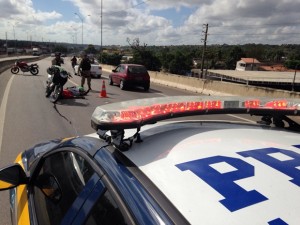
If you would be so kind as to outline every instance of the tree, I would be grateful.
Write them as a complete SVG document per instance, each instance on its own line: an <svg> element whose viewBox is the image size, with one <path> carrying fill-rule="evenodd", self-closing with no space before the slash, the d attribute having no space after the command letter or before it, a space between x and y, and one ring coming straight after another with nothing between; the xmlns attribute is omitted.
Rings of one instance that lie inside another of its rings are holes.
<svg viewBox="0 0 300 225"><path fill-rule="evenodd" d="M184 54L182 51L178 50L175 52L170 52L165 55L164 66L165 69L169 72L175 74L180 74L184 75L188 72L189 72L192 66L192 57Z"/></svg>
<svg viewBox="0 0 300 225"><path fill-rule="evenodd" d="M284 62L284 66L290 69L300 69L300 60L288 60Z"/></svg>
<svg viewBox="0 0 300 225"><path fill-rule="evenodd" d="M234 46L229 52L229 53L225 60L226 65L227 69L235 69L236 65L236 62L240 60L243 57L245 57L245 53L244 52L240 46Z"/></svg>
<svg viewBox="0 0 300 225"><path fill-rule="evenodd" d="M117 66L119 64L122 57L121 55L115 53L113 54L102 53L102 62L104 64L112 65ZM99 62L101 60L100 58L101 56L99 56L98 58Z"/></svg>
<svg viewBox="0 0 300 225"><path fill-rule="evenodd" d="M56 52L67 53L68 51L68 50L65 46L61 45L58 45L54 47L53 51Z"/></svg>
<svg viewBox="0 0 300 225"><path fill-rule="evenodd" d="M87 47L84 51L88 54L96 54L98 52L95 48L93 44L92 46L91 44L87 46Z"/></svg>
<svg viewBox="0 0 300 225"><path fill-rule="evenodd" d="M147 44L146 46L145 42L143 46L141 46L138 38L134 39L131 44L129 38L127 38L127 42L128 42L133 52L133 59L130 60L131 63L141 64L145 66L148 70L157 71L159 71L161 67L161 63L158 58L158 57L153 54L153 52L147 49Z"/></svg>

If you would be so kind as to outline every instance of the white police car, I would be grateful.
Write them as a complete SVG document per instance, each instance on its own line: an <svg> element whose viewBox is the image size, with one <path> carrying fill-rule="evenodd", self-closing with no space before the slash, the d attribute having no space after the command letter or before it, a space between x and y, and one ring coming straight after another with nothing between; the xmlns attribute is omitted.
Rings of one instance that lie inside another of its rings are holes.
<svg viewBox="0 0 300 225"><path fill-rule="evenodd" d="M10 188L13 220L20 222L20 209L23 214L23 224L70 224L211 224L231 225L236 224L250 225L257 224L282 225L286 224L295 225L300 224L300 125L293 119L300 116L300 101L296 99L279 99L224 97L178 96L135 100L98 106L92 116L91 126L98 132L89 136L53 141L38 145L22 153L17 159L15 164L0 171L0 188L5 189ZM178 120L182 117L212 114L250 114L259 119L257 124L241 122L213 120ZM22 200L22 194L28 197L27 206ZM178 121L159 121L176 117Z"/></svg>
<svg viewBox="0 0 300 225"><path fill-rule="evenodd" d="M92 78L98 78L100 79L102 75L102 67L97 61L93 59L92 61L91 59L91 68L90 73ZM75 65L74 68L74 75L80 76L80 71L78 71L79 67L80 61L79 64Z"/></svg>

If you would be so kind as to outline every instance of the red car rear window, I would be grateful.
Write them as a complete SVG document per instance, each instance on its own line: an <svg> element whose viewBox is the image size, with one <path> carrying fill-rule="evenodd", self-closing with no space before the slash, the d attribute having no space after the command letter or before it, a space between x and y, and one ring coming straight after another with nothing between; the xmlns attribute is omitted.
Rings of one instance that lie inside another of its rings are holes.
<svg viewBox="0 0 300 225"><path fill-rule="evenodd" d="M147 73L147 69L145 67L141 66L129 66L128 69L129 72L132 73L145 73L143 74Z"/></svg>

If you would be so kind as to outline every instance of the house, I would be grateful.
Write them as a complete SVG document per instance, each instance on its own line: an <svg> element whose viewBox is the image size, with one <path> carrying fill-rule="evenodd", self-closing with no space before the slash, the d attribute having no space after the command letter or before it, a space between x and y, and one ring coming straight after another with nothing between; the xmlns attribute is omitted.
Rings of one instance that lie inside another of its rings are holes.
<svg viewBox="0 0 300 225"><path fill-rule="evenodd" d="M254 58L241 58L241 60L236 63L236 70L241 71L257 71L261 63L256 59Z"/></svg>
<svg viewBox="0 0 300 225"><path fill-rule="evenodd" d="M133 56L127 56L129 55L125 56L127 55L123 56L122 55L121 62L122 63L129 63L130 60L133 59Z"/></svg>
<svg viewBox="0 0 300 225"><path fill-rule="evenodd" d="M193 61L193 67L196 68L200 68L200 67L202 63L202 59L196 58L194 58Z"/></svg>

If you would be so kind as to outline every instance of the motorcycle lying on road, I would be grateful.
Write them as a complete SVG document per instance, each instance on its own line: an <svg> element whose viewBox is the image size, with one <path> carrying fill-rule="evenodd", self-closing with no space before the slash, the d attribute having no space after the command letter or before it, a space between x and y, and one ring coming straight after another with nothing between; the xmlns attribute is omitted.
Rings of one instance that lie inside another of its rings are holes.
<svg viewBox="0 0 300 225"><path fill-rule="evenodd" d="M70 73L68 72L63 68L59 66L52 66L47 69L48 76L45 96L48 97L50 97L50 101L54 103L55 103L62 97L63 91L63 87L69 78L72 77Z"/></svg>
<svg viewBox="0 0 300 225"><path fill-rule="evenodd" d="M39 73L39 69L37 68L39 68L38 64L34 63L35 64L30 64L30 65L23 61L19 62L21 61L16 61L14 65L11 69L11 71L13 74L17 74L20 70L24 73L25 72L29 72L33 75L37 75Z"/></svg>

